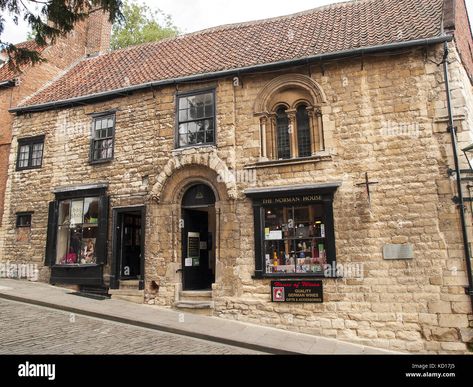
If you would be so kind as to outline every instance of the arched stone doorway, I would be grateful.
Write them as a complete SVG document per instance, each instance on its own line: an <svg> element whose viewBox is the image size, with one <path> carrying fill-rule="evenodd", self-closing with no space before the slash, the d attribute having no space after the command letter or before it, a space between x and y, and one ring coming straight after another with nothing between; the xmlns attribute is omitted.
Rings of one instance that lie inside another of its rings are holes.
<svg viewBox="0 0 473 387"><path fill-rule="evenodd" d="M216 213L215 208L216 196L212 189L208 185L201 183L194 183L187 188L182 198L181 206L182 222L181 226L182 230L182 236L181 240L182 248L182 285L184 291L195 290L210 290L215 280L216 256L215 242L216 230Z"/></svg>

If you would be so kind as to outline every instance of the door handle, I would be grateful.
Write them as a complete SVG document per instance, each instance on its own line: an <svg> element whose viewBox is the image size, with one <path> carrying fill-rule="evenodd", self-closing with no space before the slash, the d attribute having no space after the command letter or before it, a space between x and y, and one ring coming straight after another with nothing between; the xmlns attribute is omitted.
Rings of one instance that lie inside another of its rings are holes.
<svg viewBox="0 0 473 387"><path fill-rule="evenodd" d="M177 268L176 273L183 272L183 269L181 268L179 269L178 270Z"/></svg>

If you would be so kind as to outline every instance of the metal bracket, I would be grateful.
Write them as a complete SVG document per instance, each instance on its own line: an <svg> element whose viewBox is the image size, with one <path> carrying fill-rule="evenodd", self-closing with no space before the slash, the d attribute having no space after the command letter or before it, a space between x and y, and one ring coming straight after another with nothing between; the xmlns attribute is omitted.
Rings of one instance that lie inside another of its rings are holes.
<svg viewBox="0 0 473 387"><path fill-rule="evenodd" d="M456 174L456 171L454 169L450 168L448 168L447 171L448 176L452 176Z"/></svg>
<svg viewBox="0 0 473 387"><path fill-rule="evenodd" d="M453 127L449 125L448 127L447 125L447 131L449 134L452 130L452 128L454 129L455 133L457 132L457 128L458 127L454 126Z"/></svg>

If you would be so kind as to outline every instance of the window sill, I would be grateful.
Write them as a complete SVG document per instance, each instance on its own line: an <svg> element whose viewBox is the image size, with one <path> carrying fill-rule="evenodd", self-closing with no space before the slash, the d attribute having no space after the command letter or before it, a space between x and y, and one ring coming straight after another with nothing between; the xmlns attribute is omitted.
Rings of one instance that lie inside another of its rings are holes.
<svg viewBox="0 0 473 387"><path fill-rule="evenodd" d="M103 266L101 265L103 264L92 263L90 264L55 264L51 267L53 268L70 269L80 268L95 267Z"/></svg>
<svg viewBox="0 0 473 387"><path fill-rule="evenodd" d="M99 160L91 161L93 160L89 160L89 164L92 165L100 165L110 163L113 161L113 158L109 159Z"/></svg>
<svg viewBox="0 0 473 387"><path fill-rule="evenodd" d="M38 166L26 167L16 167L16 172L22 172L31 170L34 171L32 170L37 170L42 168L42 165Z"/></svg>
<svg viewBox="0 0 473 387"><path fill-rule="evenodd" d="M189 154L195 152L193 151L202 152L211 152L216 151L217 147L215 144L202 144L200 145L190 145L173 149L172 152L172 156L178 156L182 154Z"/></svg>
<svg viewBox="0 0 473 387"><path fill-rule="evenodd" d="M255 163L246 165L244 168L247 169L261 168L276 167L281 166L302 164L318 162L325 161L331 161L333 156L325 152L322 153L308 157L288 159L276 160L259 161Z"/></svg>

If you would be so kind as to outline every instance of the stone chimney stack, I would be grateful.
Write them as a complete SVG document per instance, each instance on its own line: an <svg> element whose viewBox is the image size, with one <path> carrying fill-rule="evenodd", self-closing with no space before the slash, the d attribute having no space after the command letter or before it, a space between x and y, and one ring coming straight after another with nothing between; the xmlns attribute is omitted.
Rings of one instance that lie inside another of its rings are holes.
<svg viewBox="0 0 473 387"><path fill-rule="evenodd" d="M93 56L108 52L110 49L110 43L112 26L108 19L110 15L100 9L92 10L87 20L86 43L86 56Z"/></svg>

